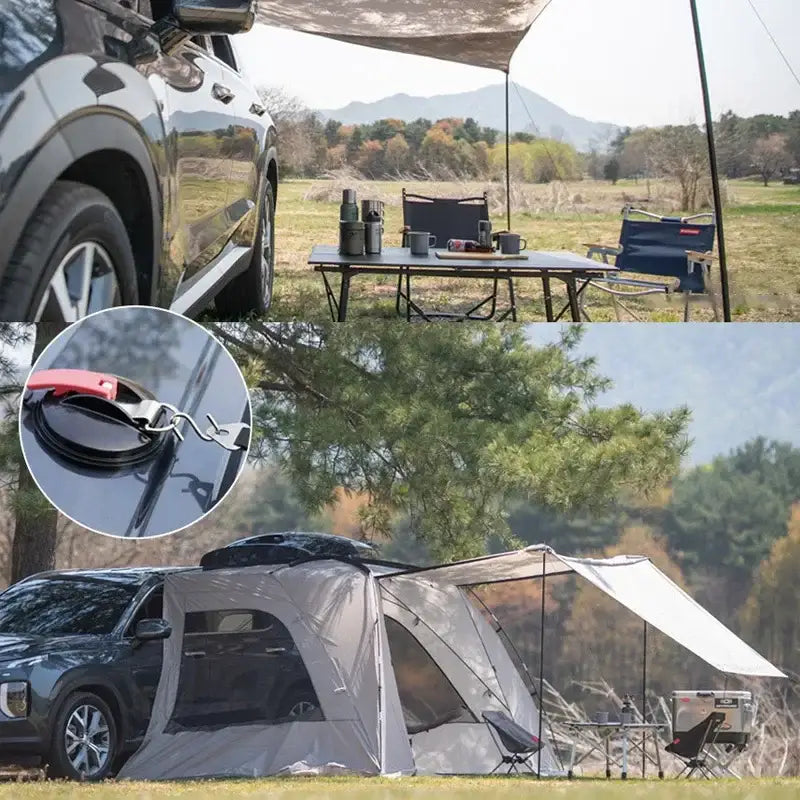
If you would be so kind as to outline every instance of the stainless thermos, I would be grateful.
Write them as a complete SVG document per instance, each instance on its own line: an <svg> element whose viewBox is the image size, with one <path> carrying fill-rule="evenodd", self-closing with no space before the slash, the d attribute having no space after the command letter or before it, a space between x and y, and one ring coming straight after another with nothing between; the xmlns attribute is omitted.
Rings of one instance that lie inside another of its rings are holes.
<svg viewBox="0 0 800 800"><path fill-rule="evenodd" d="M492 229L491 222L487 220L480 220L478 224L478 242L480 247L488 250L492 249Z"/></svg>
<svg viewBox="0 0 800 800"><path fill-rule="evenodd" d="M368 254L377 254L381 253L382 247L382 222L373 220L364 222L365 232L365 252Z"/></svg>

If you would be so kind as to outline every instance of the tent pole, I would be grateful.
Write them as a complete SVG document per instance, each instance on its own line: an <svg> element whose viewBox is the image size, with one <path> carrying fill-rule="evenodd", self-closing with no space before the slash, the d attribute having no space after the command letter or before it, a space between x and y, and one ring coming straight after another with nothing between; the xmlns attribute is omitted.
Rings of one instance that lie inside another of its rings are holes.
<svg viewBox="0 0 800 800"><path fill-rule="evenodd" d="M723 224L723 211L719 184L719 180L713 124L705 62L696 0L690 0L696 50L703 98L711 175L714 209L716 218L720 276L723 311L723 319L726 323L731 321L730 299Z"/></svg>
<svg viewBox="0 0 800 800"><path fill-rule="evenodd" d="M506 202L507 230L511 231L510 180L510 129L509 88L509 73L507 68L505 74L505 160L506 182Z"/></svg>
<svg viewBox="0 0 800 800"><path fill-rule="evenodd" d="M538 737L540 745L537 751L537 779L541 778L542 731L543 725L543 680L544 658L544 642L545 608L546 572L546 551L543 551L542 556L541 608L540 617L540 646L539 669L539 708Z"/></svg>
<svg viewBox="0 0 800 800"><path fill-rule="evenodd" d="M647 630L648 628L646 620L643 624L643 648L642 671L642 705L641 710L642 722L646 723L646 697L647 675ZM645 751L646 743L646 730L642 730L642 777L645 778L646 772L646 755Z"/></svg>

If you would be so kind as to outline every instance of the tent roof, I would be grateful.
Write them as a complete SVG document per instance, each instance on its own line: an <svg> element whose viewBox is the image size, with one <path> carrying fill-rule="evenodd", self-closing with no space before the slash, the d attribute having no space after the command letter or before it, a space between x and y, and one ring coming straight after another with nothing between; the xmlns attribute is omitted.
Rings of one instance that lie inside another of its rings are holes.
<svg viewBox="0 0 800 800"><path fill-rule="evenodd" d="M393 574L394 578L421 579L436 583L464 586L496 583L550 575L576 573L650 624L716 668L725 673L764 677L787 677L783 673L760 655L700 605L644 556L618 556L606 559L572 558L560 555L545 545L536 545L525 549L451 564Z"/></svg>
<svg viewBox="0 0 800 800"><path fill-rule="evenodd" d="M512 55L532 24L551 0L438 0L433 4L426 0L292 0L288 2L262 0L258 5L257 22L323 36L351 43L507 71Z"/></svg>

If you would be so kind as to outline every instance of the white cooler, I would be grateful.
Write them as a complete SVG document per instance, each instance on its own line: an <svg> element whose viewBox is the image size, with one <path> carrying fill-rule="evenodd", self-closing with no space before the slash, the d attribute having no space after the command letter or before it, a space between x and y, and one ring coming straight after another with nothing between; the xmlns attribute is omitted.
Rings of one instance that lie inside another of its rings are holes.
<svg viewBox="0 0 800 800"><path fill-rule="evenodd" d="M745 746L749 740L756 712L756 705L752 698L752 693L747 691L689 690L672 692L672 719L673 735L677 736L685 734L692 728L714 712L724 712L725 720L718 734L713 741L717 743Z"/></svg>

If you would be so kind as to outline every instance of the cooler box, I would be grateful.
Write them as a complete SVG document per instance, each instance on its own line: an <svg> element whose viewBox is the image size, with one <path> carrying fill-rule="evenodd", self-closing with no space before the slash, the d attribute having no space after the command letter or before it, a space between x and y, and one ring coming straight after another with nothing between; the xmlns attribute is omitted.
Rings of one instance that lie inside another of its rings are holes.
<svg viewBox="0 0 800 800"><path fill-rule="evenodd" d="M713 742L723 744L729 744L743 746L747 744L751 733L757 705L753 702L751 691L729 691L698 690L694 691L672 691L672 724L674 737L683 735L713 712L725 712L725 720Z"/></svg>

